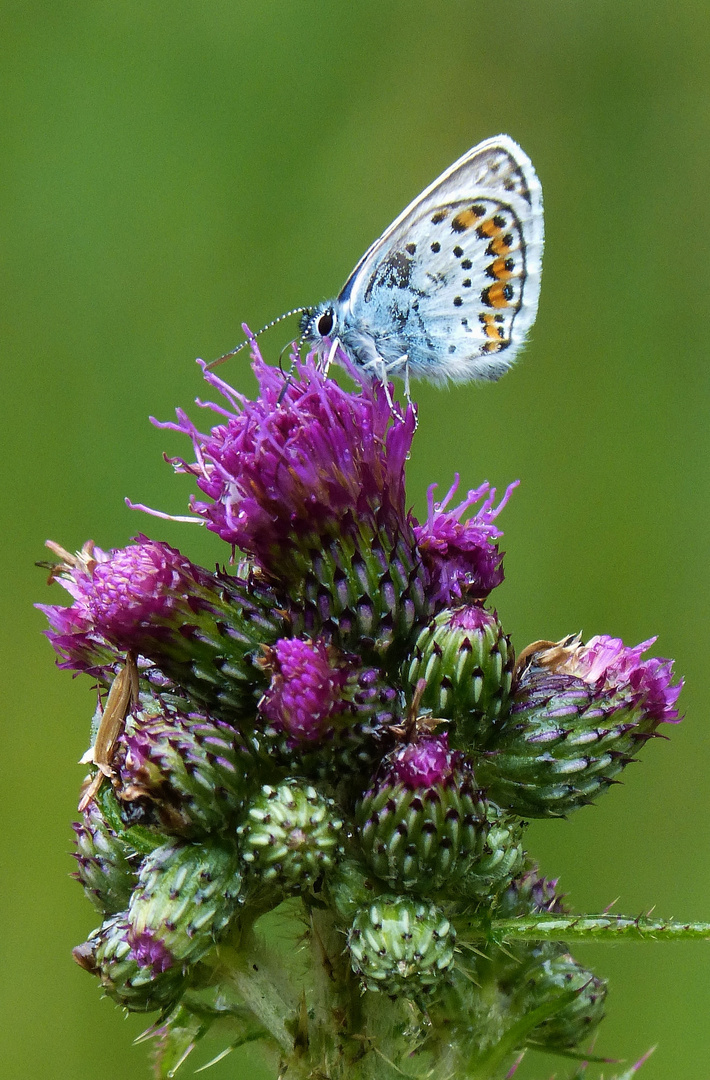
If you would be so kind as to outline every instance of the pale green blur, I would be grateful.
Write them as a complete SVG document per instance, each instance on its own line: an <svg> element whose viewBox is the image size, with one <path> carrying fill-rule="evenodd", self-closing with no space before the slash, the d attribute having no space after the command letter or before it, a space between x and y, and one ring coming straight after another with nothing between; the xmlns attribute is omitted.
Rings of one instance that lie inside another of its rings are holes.
<svg viewBox="0 0 710 1080"><path fill-rule="evenodd" d="M97 921L70 873L70 832L94 700L89 682L56 671L33 601L60 602L35 566L48 536L73 549L90 536L103 546L120 546L142 528L211 566L228 554L218 540L195 528L150 520L125 508L123 496L184 514L190 485L162 462L161 452L189 453L182 440L148 425L203 392L193 357L213 358L239 343L242 319L256 327L296 305L334 295L365 248L418 191L471 145L502 130L518 140L536 164L545 195L547 242L539 318L517 369L496 386L445 391L416 386L422 412L408 477L412 502L421 514L427 485L461 472L463 486L523 480L504 516L507 581L497 596L498 609L517 646L575 631L613 633L633 644L658 632L658 654L674 656L687 679L686 720L667 743L656 740L596 809L529 829L529 845L580 910L598 911L619 896L618 911L710 918L707 707L710 282L710 8L705 0L430 0L289 0L9 3L0 12L0 129L4 446L4 699L2 899L2 1073L13 1080L149 1077L146 1050L130 1044L146 1022L122 1016L69 955ZM609 1009L596 1052L632 1060L659 1042L642 1080L701 1080L710 1055L710 954L702 944L578 948L578 957L611 979ZM526 1077L566 1076L573 1066L546 1057L519 1072ZM244 354L220 371L247 392L253 385ZM295 329L285 323L263 340L272 362ZM239 1074L233 1058L207 1074L215 1080ZM243 1077L261 1077L245 1057Z"/></svg>

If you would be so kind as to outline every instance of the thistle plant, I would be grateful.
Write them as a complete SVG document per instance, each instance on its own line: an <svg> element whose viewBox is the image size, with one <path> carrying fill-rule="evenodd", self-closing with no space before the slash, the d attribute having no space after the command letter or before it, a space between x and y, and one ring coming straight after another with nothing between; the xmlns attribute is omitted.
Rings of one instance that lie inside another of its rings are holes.
<svg viewBox="0 0 710 1080"><path fill-rule="evenodd" d="M392 391L357 378L349 391L323 373L314 359L298 360L289 376L263 362L252 342L259 395L250 401L205 369L206 382L223 397L210 432L202 433L181 410L169 427L189 438L193 452L171 464L196 480L193 514L224 541L227 566L211 571L194 565L175 548L141 534L124 549L104 551L89 542L74 556L54 544L52 579L69 591L70 606L44 606L59 666L88 675L100 690L75 834L76 877L96 910L98 924L75 950L76 960L123 1010L155 1014L144 1038L152 1041L155 1076L171 1077L196 1044L213 1031L218 1055L249 1041L260 1042L276 1076L361 1080L456 1076L486 1080L511 1076L524 1053L540 1049L589 1061L592 1037L605 1012L606 982L573 958L576 941L648 936L708 936L708 926L573 913L524 847L529 818L564 817L599 798L654 736L679 719L671 661L645 656L654 639L632 648L608 636L537 641L517 651L490 598L503 577L497 520L515 485L499 500L487 483L455 502L456 482L440 504L430 488L426 520L418 522L407 506L403 471L416 429L415 407L392 405ZM291 929L296 948L287 955L266 933L276 909Z"/></svg>

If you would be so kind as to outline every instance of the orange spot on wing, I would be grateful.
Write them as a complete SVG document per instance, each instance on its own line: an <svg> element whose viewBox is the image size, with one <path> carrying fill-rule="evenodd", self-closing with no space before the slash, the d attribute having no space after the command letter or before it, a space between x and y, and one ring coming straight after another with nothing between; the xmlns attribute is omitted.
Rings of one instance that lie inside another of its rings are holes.
<svg viewBox="0 0 710 1080"><path fill-rule="evenodd" d="M507 307L509 303L505 284L501 282L497 282L484 291L484 302L493 307L498 308L502 308Z"/></svg>
<svg viewBox="0 0 710 1080"><path fill-rule="evenodd" d="M508 254L512 249L509 245L505 243L505 237L501 235L497 235L492 241L488 249L489 253L500 256Z"/></svg>
<svg viewBox="0 0 710 1080"><path fill-rule="evenodd" d="M497 226L492 218L487 218L478 228L479 235L491 238L499 236L502 231L498 225Z"/></svg>
<svg viewBox="0 0 710 1080"><path fill-rule="evenodd" d="M493 262L489 268L490 274L499 280L506 281L512 276L512 271L507 268L505 258L498 258Z"/></svg>
<svg viewBox="0 0 710 1080"><path fill-rule="evenodd" d="M480 215L476 215L472 207L459 212L452 220L451 226L454 231L459 232L465 231L473 225L480 219Z"/></svg>
<svg viewBox="0 0 710 1080"><path fill-rule="evenodd" d="M485 314L481 316L481 321L483 325L486 336L493 342L499 342L503 337L503 331L502 327L496 324L494 320L494 316L490 314Z"/></svg>

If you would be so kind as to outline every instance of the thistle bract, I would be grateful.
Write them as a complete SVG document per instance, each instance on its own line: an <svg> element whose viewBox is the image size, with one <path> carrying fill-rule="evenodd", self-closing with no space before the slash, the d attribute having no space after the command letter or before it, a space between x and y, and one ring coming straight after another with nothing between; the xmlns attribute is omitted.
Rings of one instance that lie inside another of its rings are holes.
<svg viewBox="0 0 710 1080"><path fill-rule="evenodd" d="M651 641L631 650L612 637L537 643L516 653L490 598L503 576L498 517L515 485L499 500L486 482L452 506L459 478L439 505L430 487L426 519L419 523L407 506L403 474L416 426L415 408L393 405L392 388L355 378L355 389L343 389L310 357L285 375L254 352L259 395L251 402L205 370L226 405L208 405L216 426L202 433L180 409L173 428L191 439L191 460L173 459L175 468L194 477L200 492L193 512L241 560L235 573L198 567L175 548L142 535L126 547L105 551L88 542L76 556L51 543L58 561L51 577L66 587L72 603L44 607L59 665L88 675L98 689L76 834L76 876L103 920L74 955L121 1008L141 1012L157 1010L155 1076L168 1078L213 1025L230 1047L261 1039L282 1074L369 1080L391 1075L511 1077L521 1052L535 1047L578 1055L602 1016L606 984L574 960L562 938L567 911L553 881L543 878L524 849L525 817L558 817L600 796L662 723L679 719L670 661L641 657ZM278 941L290 926L294 956L273 949L268 913L278 908Z"/></svg>
<svg viewBox="0 0 710 1080"><path fill-rule="evenodd" d="M411 898L384 895L356 914L348 940L353 970L360 978L366 989L394 994L402 992L417 996L420 991L432 989L440 982L454 961L455 932L443 914L435 905Z"/></svg>
<svg viewBox="0 0 710 1080"><path fill-rule="evenodd" d="M419 705L431 710L434 716L451 720L452 738L457 746L467 749L484 746L495 739L495 725L500 725L506 713L511 687L514 656L510 641L503 631L497 616L476 603L450 609L443 609L419 636L406 672L406 679L410 687L416 687L421 677L427 682Z"/></svg>
<svg viewBox="0 0 710 1080"><path fill-rule="evenodd" d="M668 660L640 658L652 641L627 649L619 639L594 638L586 647L576 639L544 647L533 653L519 678L505 724L491 753L480 758L477 773L493 799L511 811L531 817L562 816L590 801L607 788L662 722L676 722L679 716L675 707L681 686L671 684L672 666Z"/></svg>
<svg viewBox="0 0 710 1080"><path fill-rule="evenodd" d="M133 889L137 881L137 871L141 861L138 853L110 827L96 804L92 802L84 812L81 822L74 824L77 868L75 876L83 886L87 896L102 914L115 914L127 907Z"/></svg>

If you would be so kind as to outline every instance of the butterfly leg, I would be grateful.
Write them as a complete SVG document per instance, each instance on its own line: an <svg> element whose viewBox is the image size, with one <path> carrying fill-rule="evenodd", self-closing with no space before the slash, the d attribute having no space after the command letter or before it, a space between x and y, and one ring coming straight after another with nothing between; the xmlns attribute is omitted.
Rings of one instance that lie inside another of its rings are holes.
<svg viewBox="0 0 710 1080"><path fill-rule="evenodd" d="M412 404L410 388L410 379L408 357L406 353L403 358L404 364L404 392L408 404Z"/></svg>
<svg viewBox="0 0 710 1080"><path fill-rule="evenodd" d="M332 342L325 362L322 368L322 373L327 376L328 373L340 344L340 339L336 337Z"/></svg>
<svg viewBox="0 0 710 1080"><path fill-rule="evenodd" d="M383 358L379 356L364 365L365 370L371 371L373 375L381 384L392 414L400 420L404 419L399 403L394 400L390 391L390 386L388 370L388 366ZM406 381L406 392L408 404L412 402L409 396L409 390L408 381Z"/></svg>

